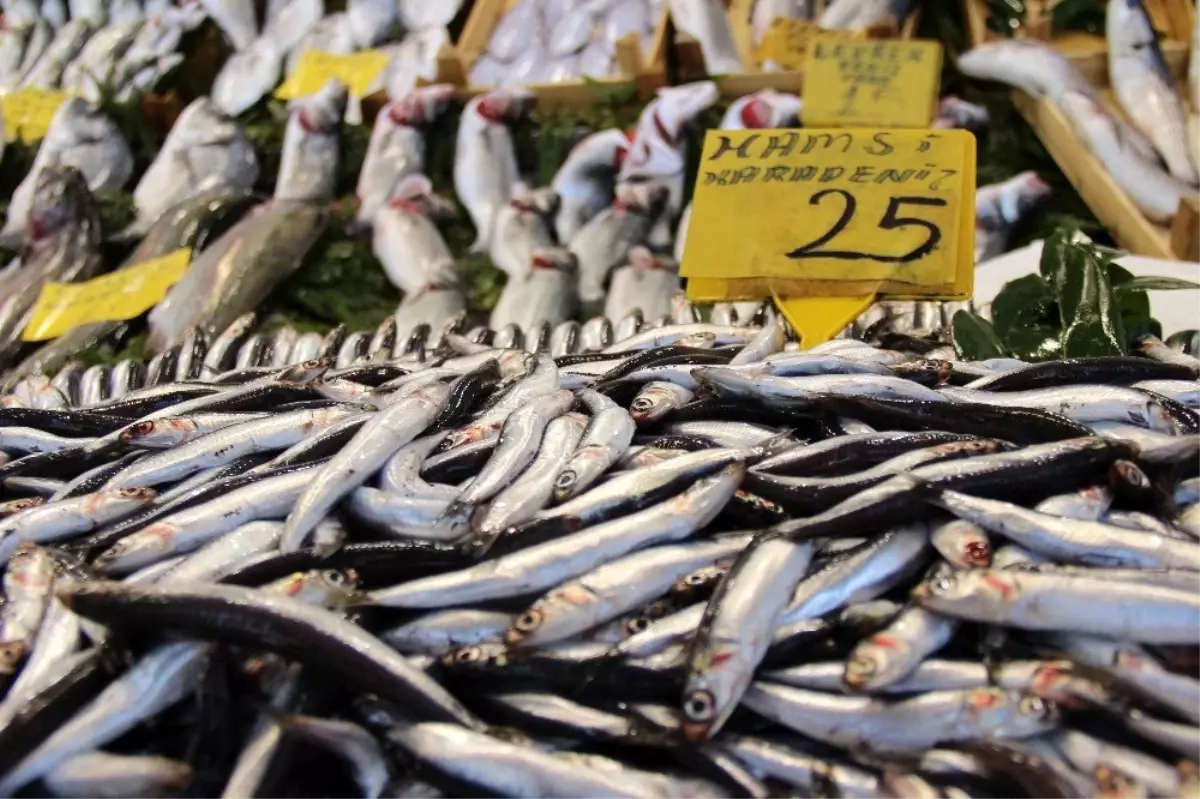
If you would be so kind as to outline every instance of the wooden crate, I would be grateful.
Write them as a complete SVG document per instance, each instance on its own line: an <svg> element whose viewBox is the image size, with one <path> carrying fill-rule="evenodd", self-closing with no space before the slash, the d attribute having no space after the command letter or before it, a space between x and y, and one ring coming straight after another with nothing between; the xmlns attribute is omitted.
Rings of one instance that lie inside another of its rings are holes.
<svg viewBox="0 0 1200 799"><path fill-rule="evenodd" d="M1044 98L1036 98L1016 89L1013 93L1014 105L1031 126L1065 175L1095 215L1106 227L1120 246L1135 254L1167 259L1197 260L1200 222L1194 203L1185 202L1170 225L1155 224L1146 218L1113 179L1101 161L1092 154L1076 134L1069 121L1053 102ZM1112 108L1111 93L1102 89L1101 94Z"/></svg>
<svg viewBox="0 0 1200 799"><path fill-rule="evenodd" d="M1185 202L1170 225L1157 224L1147 219L1115 182L1100 160L1090 153L1065 116L1050 100L1034 98L1018 90L1013 92L1014 105L1034 130L1080 196L1121 246L1133 253L1159 258L1197 260L1200 256L1200 231L1194 202ZM1125 116L1112 94L1109 82L1107 44L1104 37L1075 31L1049 37L1048 9L1055 3L1030 3L1031 13L1038 15L1024 34L1046 40L1076 66L1097 89L1100 96L1114 115ZM1179 83L1182 97L1191 93L1183 92L1190 48L1191 28L1195 8L1190 0L1144 0L1157 29L1166 33L1161 45L1169 68ZM1003 39L986 27L988 9L984 0L965 0L965 9L972 42L979 43Z"/></svg>
<svg viewBox="0 0 1200 799"><path fill-rule="evenodd" d="M755 0L731 0L727 13L733 37L743 64L752 66L748 72L714 77L724 99L734 99L760 90L769 89L797 94L802 91L804 70L760 71L751 21ZM692 37L676 30L672 24L668 31L668 41L672 42L678 83L709 78L709 73L698 41ZM898 30L895 26L881 26L865 31L869 38L913 38L920 19L920 10L915 10ZM817 0L815 13L820 13L826 5L826 0Z"/></svg>
<svg viewBox="0 0 1200 799"><path fill-rule="evenodd" d="M1074 30L1051 36L1049 10L1060 0L1027 0L1029 22L1018 34L1046 40L1076 66L1094 85L1108 85L1108 51L1105 37ZM1166 61L1173 74L1182 75L1186 69L1189 55L1195 6L1191 0L1143 0L1155 28L1166 35L1160 43ZM970 42L976 45L1005 38L988 28L987 21L991 12L985 0L963 0L964 10Z"/></svg>
<svg viewBox="0 0 1200 799"><path fill-rule="evenodd" d="M621 74L608 78L524 85L537 96L538 108L584 108L594 105L598 98L610 93L618 93L631 85L635 86L639 99L649 100L656 90L666 85L666 70L665 59L667 27L667 15L665 11L655 30L650 52L644 54L640 38L631 34L616 43L616 61ZM471 86L469 81L470 69L477 59L485 52L493 31L504 14L520 0L476 0L455 46L443 48L438 58L439 78L458 87L460 96L465 99L485 92L494 87Z"/></svg>

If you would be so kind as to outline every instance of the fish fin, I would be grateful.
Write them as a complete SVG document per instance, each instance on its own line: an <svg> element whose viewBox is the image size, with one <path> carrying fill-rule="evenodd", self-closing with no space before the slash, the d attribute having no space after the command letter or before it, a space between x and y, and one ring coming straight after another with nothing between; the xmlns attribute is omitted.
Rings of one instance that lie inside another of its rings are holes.
<svg viewBox="0 0 1200 799"><path fill-rule="evenodd" d="M761 451L761 459L765 459L776 455L800 445L800 443L793 437L794 429L789 429L781 432L758 445L757 449Z"/></svg>
<svg viewBox="0 0 1200 799"><path fill-rule="evenodd" d="M476 509L476 504L454 500L446 508L434 521L434 526L460 526L468 523Z"/></svg>

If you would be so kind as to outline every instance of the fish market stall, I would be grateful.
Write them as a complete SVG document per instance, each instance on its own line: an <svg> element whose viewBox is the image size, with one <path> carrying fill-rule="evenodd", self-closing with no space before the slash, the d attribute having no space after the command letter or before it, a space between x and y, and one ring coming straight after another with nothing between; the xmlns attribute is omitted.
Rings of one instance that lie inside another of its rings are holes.
<svg viewBox="0 0 1200 799"><path fill-rule="evenodd" d="M1003 95L947 69L932 131L884 132L883 140L969 143L955 269L980 277L962 302L889 296L825 342L804 339L772 299L693 304L679 266L695 258L705 196L694 189L708 130L748 140L771 128L801 128L799 85L691 79L668 70L667 25L646 26L642 0L591 1L575 35L615 27L618 74L592 81L468 86L469 74L520 4L482 0L460 8L417 0L4 3L0 62L18 20L22 53L73 22L91 38L194 20L144 68L197 58L197 70L122 81L129 97L62 95L64 77L31 94L0 159L5 265L0 271L0 796L636 796L1195 796L1200 794L1200 347L1192 266L1142 261L1115 249ZM932 39L951 4L922 3L904 36ZM583 5L542 0L506 36L545 33L547 9ZM898 3L839 0L828 7L870 15ZM0 88L16 95L27 72L17 65ZM750 251L753 230L726 230Z"/></svg>
<svg viewBox="0 0 1200 799"><path fill-rule="evenodd" d="M1187 0L1159 0L1108 13L1110 37L1075 30L1050 35L1052 7L1044 11L1029 10L1024 21L1012 20L1019 33L1028 32L1028 38L1006 41L987 27L994 19L985 0L967 0L965 6L975 49L959 67L972 76L1005 82L1017 87L1012 100L1083 197L1121 245L1143 255L1194 261L1200 259L1195 161L1200 151L1194 119L1195 99L1184 80L1193 48L1195 5ZM1040 62L1040 74L1020 75L1018 61ZM1156 164L1160 155L1170 160L1165 171Z"/></svg>

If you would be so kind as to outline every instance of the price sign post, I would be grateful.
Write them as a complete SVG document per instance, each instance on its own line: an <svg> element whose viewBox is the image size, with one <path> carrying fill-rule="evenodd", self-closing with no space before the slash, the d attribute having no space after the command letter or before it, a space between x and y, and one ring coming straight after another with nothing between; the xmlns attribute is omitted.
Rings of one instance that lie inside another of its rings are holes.
<svg viewBox="0 0 1200 799"><path fill-rule="evenodd" d="M387 66L391 58L384 52L377 50L368 50L346 55L317 51L306 51L302 56L294 72L275 92L276 97L287 100L309 96L316 93L335 77L347 86L350 96L361 98L366 95L379 75Z"/></svg>
<svg viewBox="0 0 1200 799"><path fill-rule="evenodd" d="M191 260L191 248L183 248L164 256L87 281L76 283L62 283L50 282L45 285L31 313L30 319L22 334L22 340L32 342L56 338L81 325L102 321L120 321L134 318L147 311L164 298L169 288L183 277Z"/></svg>
<svg viewBox="0 0 1200 799"><path fill-rule="evenodd" d="M710 131L706 136L681 274L688 278L688 297L701 302L774 298L807 347L832 337L877 298L965 299L973 289L975 138L964 130L848 129Z"/></svg>
<svg viewBox="0 0 1200 799"><path fill-rule="evenodd" d="M850 41L821 34L810 44L803 91L805 124L818 127L844 126L928 128L935 114L940 84L941 46L938 42L917 40Z"/></svg>

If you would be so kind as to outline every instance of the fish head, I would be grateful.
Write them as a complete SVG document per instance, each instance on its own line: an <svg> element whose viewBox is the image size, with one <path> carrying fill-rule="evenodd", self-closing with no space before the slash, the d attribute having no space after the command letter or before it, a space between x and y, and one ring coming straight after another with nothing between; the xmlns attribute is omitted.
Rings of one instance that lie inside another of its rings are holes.
<svg viewBox="0 0 1200 799"><path fill-rule="evenodd" d="M577 271L578 263L577 257L566 248L548 248L538 248L533 251L531 258L531 267L535 270L552 270L568 275L573 275Z"/></svg>
<svg viewBox="0 0 1200 799"><path fill-rule="evenodd" d="M673 409L677 403L684 399L690 392L673 384L664 382L656 382L647 385L639 392L630 405L630 416L637 425L649 425L659 420Z"/></svg>
<svg viewBox="0 0 1200 799"><path fill-rule="evenodd" d="M1106 31L1114 55L1135 55L1143 48L1157 46L1157 36L1150 18L1142 0L1113 0L1107 4Z"/></svg>
<svg viewBox="0 0 1200 799"><path fill-rule="evenodd" d="M297 572L263 586L265 590L295 599L306 604L332 609L346 607L353 599L358 581L358 574L353 570L344 570L325 569Z"/></svg>
<svg viewBox="0 0 1200 799"><path fill-rule="evenodd" d="M197 99L188 105L180 114L169 135L180 149L200 145L226 143L235 137L239 129L238 124L235 119L224 113L210 97L205 96Z"/></svg>
<svg viewBox="0 0 1200 799"><path fill-rule="evenodd" d="M767 89L754 94L742 107L739 116L742 124L746 129L790 127L798 120L802 107L802 100L794 95Z"/></svg>
<svg viewBox="0 0 1200 799"><path fill-rule="evenodd" d="M563 502L576 496L585 488L593 484L610 464L605 448L597 446L588 446L576 451L566 466L559 474L554 482L553 495L555 502Z"/></svg>
<svg viewBox="0 0 1200 799"><path fill-rule="evenodd" d="M1031 170L1021 173L1006 183L1000 193L999 207L1005 220L1013 224L1039 204L1051 193L1051 187L1035 172Z"/></svg>
<svg viewBox="0 0 1200 799"><path fill-rule="evenodd" d="M612 207L615 211L631 212L651 216L657 216L662 210L666 203L669 196L669 188L661 183L650 181L632 181L627 183L622 183L618 185Z"/></svg>
<svg viewBox="0 0 1200 799"><path fill-rule="evenodd" d="M38 240L51 236L81 220L86 214L85 208L94 204L85 179L80 171L70 166L45 167L38 176L26 225L27 239Z"/></svg>
<svg viewBox="0 0 1200 799"><path fill-rule="evenodd" d="M6 516L15 514L28 509L40 506L45 503L46 497L37 496L22 498L0 504L0 515Z"/></svg>
<svg viewBox="0 0 1200 799"><path fill-rule="evenodd" d="M448 652L442 659L442 663L450 672L469 673L494 673L496 669L502 669L509 664L509 651L506 645L498 643L481 643L481 644L459 647Z"/></svg>
<svg viewBox="0 0 1200 799"><path fill-rule="evenodd" d="M629 265L639 269L649 269L669 271L677 271L677 264L668 257L657 255L648 248L642 245L638 245L630 249L628 256Z"/></svg>
<svg viewBox="0 0 1200 799"><path fill-rule="evenodd" d="M683 85L659 89L655 100L643 110L638 127L643 132L654 131L664 142L673 146L679 143L686 126L700 114L718 101L720 92L713 81L699 81Z"/></svg>
<svg viewBox="0 0 1200 799"><path fill-rule="evenodd" d="M732 713L752 676L753 664L747 663L738 646L714 646L694 653L686 680L681 708L683 719L681 730L685 739L696 744L711 737Z"/></svg>
<svg viewBox="0 0 1200 799"><path fill-rule="evenodd" d="M174 541L179 534L179 528L173 524L160 522L150 525L137 532L123 538L96 557L92 567L102 574L118 571L132 571L167 557L173 551Z"/></svg>
<svg viewBox="0 0 1200 799"><path fill-rule="evenodd" d="M551 596L538 600L520 615L516 617L504 637L504 641L507 645L515 648L533 643L548 618L548 612L555 601L553 593Z"/></svg>
<svg viewBox="0 0 1200 799"><path fill-rule="evenodd" d="M122 443L133 443L144 446L152 443L157 446L170 446L182 443L196 433L196 426L194 422L184 417L169 417L150 420L144 420L130 425L119 432L118 437Z"/></svg>
<svg viewBox="0 0 1200 799"><path fill-rule="evenodd" d="M660 139L640 137L631 144L618 173L621 181L659 177L673 177L678 175L684 170L685 164L683 156L678 150Z"/></svg>
<svg viewBox="0 0 1200 799"><path fill-rule="evenodd" d="M906 659L909 644L901 638L883 632L875 635L855 648L847 661L843 679L847 688L855 692L866 692L880 680L888 676L895 666Z"/></svg>
<svg viewBox="0 0 1200 799"><path fill-rule="evenodd" d="M416 127L429 124L448 108L455 95L455 88L449 84L439 84L419 88L402 98L389 102L385 112L389 120L397 125Z"/></svg>
<svg viewBox="0 0 1200 799"><path fill-rule="evenodd" d="M472 110L486 122L494 124L510 124L525 118L532 110L535 104L535 95L527 89L516 87L493 89L468 103L467 110Z"/></svg>
<svg viewBox="0 0 1200 799"><path fill-rule="evenodd" d="M338 79L332 78L314 95L294 102L294 117L302 129L309 134L328 136L336 135L340 128L348 100L348 87Z"/></svg>

